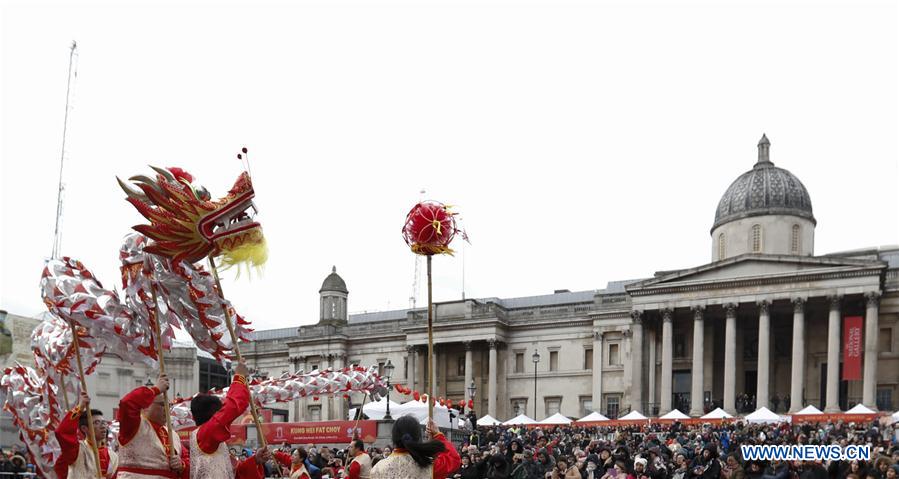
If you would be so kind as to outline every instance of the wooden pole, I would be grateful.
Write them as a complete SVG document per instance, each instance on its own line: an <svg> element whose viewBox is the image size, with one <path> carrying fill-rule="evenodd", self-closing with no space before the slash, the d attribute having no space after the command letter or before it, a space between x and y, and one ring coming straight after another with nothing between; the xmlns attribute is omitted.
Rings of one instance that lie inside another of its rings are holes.
<svg viewBox="0 0 899 479"><path fill-rule="evenodd" d="M160 375L166 374L161 333L161 329L160 322L157 295L155 285L151 285L151 291L153 303L154 332L158 358ZM169 440L166 446L166 452L167 456L172 457L173 449L172 442L177 436L174 435L171 420L171 411L167 391L163 393L166 422Z"/></svg>
<svg viewBox="0 0 899 479"><path fill-rule="evenodd" d="M65 385L65 379L63 373L59 372L59 382L60 380L59 386L62 391L65 406L67 411L71 410L71 406L68 397L67 391ZM73 343L76 344L76 348L78 343ZM74 338L74 331L73 336Z"/></svg>
<svg viewBox="0 0 899 479"><path fill-rule="evenodd" d="M102 479L104 477L101 470L98 446L96 440L90 405L86 410L89 435L88 442L91 446L97 470L97 478ZM80 353L78 333L73 320L69 319L69 324L72 334L73 342L82 392L87 393L87 387Z"/></svg>
<svg viewBox="0 0 899 479"><path fill-rule="evenodd" d="M232 341L235 354L238 361L242 363L242 358L238 341L232 321L230 311L223 300L221 306L225 315L227 327ZM261 447L265 448L267 445L264 435L261 422L258 413L255 402L251 392L250 399L250 408L251 412L257 432L257 438ZM224 296L219 276L213 256L209 255L208 259L215 283L220 296L224 300Z"/></svg>
<svg viewBox="0 0 899 479"><path fill-rule="evenodd" d="M433 338L433 314L432 291L432 255L427 255L427 279L428 301L428 312L427 316L428 324L427 333L428 331L428 362L429 366L428 375L428 415L429 419L433 419L433 398L435 398L435 391L436 387L434 383L435 369L435 362Z"/></svg>

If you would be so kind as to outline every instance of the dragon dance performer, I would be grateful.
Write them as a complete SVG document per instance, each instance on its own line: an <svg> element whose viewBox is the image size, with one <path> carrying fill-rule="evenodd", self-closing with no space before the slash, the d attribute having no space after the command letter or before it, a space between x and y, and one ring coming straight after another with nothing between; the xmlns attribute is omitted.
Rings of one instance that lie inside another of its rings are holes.
<svg viewBox="0 0 899 479"><path fill-rule="evenodd" d="M118 455L106 447L107 423L103 418L101 410L91 409L95 436L93 441L89 438L88 416L86 412L90 406L90 399L86 392L81 392L79 404L64 416L55 430L55 434L61 448L62 452L54 467L58 479L94 479L98 476L95 461L90 442L94 442L98 445L101 469L104 477L111 479L115 477L118 461ZM86 438L79 441L79 432Z"/></svg>
<svg viewBox="0 0 899 479"><path fill-rule="evenodd" d="M165 375L160 375L153 387L144 386L138 387L121 399L119 410L120 431L119 436L119 463L117 479L189 479L189 459L178 440L171 441L166 426L166 414L169 414L164 405L164 396L169 388L169 378ZM169 455L170 448L174 448L174 454Z"/></svg>
<svg viewBox="0 0 899 479"><path fill-rule="evenodd" d="M250 399L250 392L247 384L248 370L244 363L240 362L235 368L235 374L224 401L213 395L202 393L191 400L191 413L198 428L191 432L186 447L190 452L190 477L194 479L253 479L265 477L259 474L259 469L270 457L266 448L260 448L255 455L242 461L235 470L226 443L231 436L230 425L247 410Z"/></svg>
<svg viewBox="0 0 899 479"><path fill-rule="evenodd" d="M371 457L365 451L363 440L355 439L351 442L348 452L353 458L348 469L348 479L369 479L371 474L372 464Z"/></svg>

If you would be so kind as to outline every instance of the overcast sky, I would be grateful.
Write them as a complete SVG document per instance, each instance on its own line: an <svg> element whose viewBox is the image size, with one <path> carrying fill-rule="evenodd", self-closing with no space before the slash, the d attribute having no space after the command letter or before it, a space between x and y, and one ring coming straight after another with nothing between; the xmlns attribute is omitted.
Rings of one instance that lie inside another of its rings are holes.
<svg viewBox="0 0 899 479"><path fill-rule="evenodd" d="M225 293L259 330L313 323L318 320L318 290L333 264L348 284L350 312L408 308L416 262L399 235L404 216L425 189L427 197L456 205L473 244L464 248L466 297L511 297L603 288L610 281L651 276L655 271L696 266L711 261L710 230L718 200L731 182L756 162L756 144L764 131L771 138L771 161L797 175L810 192L817 222L816 254L899 243L899 90L896 2L797 2L435 2L419 1L228 4L218 9L213 3L169 2L124 7L118 2L93 2L66 9L39 2L5 2L2 11L2 161L0 165L0 309L31 316L43 310L38 288L40 271L52 245L69 46L75 38L80 52L68 147L62 254L80 258L109 288L118 284L118 250L122 236L142 220L117 187L115 177L149 172L148 164L184 167L217 197L223 195L242 169L234 156L242 145L249 148L261 222L271 248L263 278L225 279ZM434 259L435 301L462 297L462 254Z"/></svg>

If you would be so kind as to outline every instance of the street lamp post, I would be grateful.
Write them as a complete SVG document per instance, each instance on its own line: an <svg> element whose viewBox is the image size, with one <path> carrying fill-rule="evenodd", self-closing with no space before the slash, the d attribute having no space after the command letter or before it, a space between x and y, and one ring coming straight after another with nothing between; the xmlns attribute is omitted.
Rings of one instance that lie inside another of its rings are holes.
<svg viewBox="0 0 899 479"><path fill-rule="evenodd" d="M534 364L535 369L534 370L534 420L537 420L537 365L540 360L540 356L536 349L532 356L532 360Z"/></svg>
<svg viewBox="0 0 899 479"><path fill-rule="evenodd" d="M387 363L384 367L384 374L386 378L387 382L387 400L386 413L383 419L386 420L392 420L390 413L390 394L391 386L390 381L394 367L389 359Z"/></svg>
<svg viewBox="0 0 899 479"><path fill-rule="evenodd" d="M476 425L476 421L473 410L474 400L477 391L477 387L473 379L468 387L469 399L472 403L472 407L469 407L469 419L471 423L471 428L474 429Z"/></svg>

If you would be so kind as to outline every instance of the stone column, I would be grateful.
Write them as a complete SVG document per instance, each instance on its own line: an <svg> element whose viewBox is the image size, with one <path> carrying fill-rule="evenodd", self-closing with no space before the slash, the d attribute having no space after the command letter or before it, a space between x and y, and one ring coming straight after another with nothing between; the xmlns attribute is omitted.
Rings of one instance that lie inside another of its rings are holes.
<svg viewBox="0 0 899 479"><path fill-rule="evenodd" d="M757 407L765 407L770 409L769 405L770 357L770 315L769 310L770 302L763 300L757 303L759 308L758 347L757 390Z"/></svg>
<svg viewBox="0 0 899 479"><path fill-rule="evenodd" d="M642 311L635 310L631 313L633 320L632 327L632 340L631 349L633 369L632 373L631 392L631 409L635 411L643 411L643 405L642 387L643 383L643 338Z"/></svg>
<svg viewBox="0 0 899 479"><path fill-rule="evenodd" d="M463 343L465 350L465 378L463 387L464 391L464 396L466 403L471 399L468 388L473 380L473 360L472 341L464 341Z"/></svg>
<svg viewBox="0 0 899 479"><path fill-rule="evenodd" d="M408 368L406 376L407 387L414 390L416 386L416 352L414 346L406 346L407 356Z"/></svg>
<svg viewBox="0 0 899 479"><path fill-rule="evenodd" d="M672 391L673 369L673 333L672 312L669 308L662 311L662 354L661 383L660 414L666 414L672 410Z"/></svg>
<svg viewBox="0 0 899 479"><path fill-rule="evenodd" d="M416 389L421 393L425 393L425 387L427 379L428 362L426 360L426 345L422 346L415 346L416 355L417 373L415 380L417 387Z"/></svg>
<svg viewBox="0 0 899 479"><path fill-rule="evenodd" d="M648 415L653 413L652 404L657 405L656 392L656 365L657 361L656 357L657 339L657 335L654 327L650 327L646 332L646 339L648 343L648 358L647 358L649 367L647 368L648 378L648 389L647 402L648 404L647 411L643 411Z"/></svg>
<svg viewBox="0 0 899 479"><path fill-rule="evenodd" d="M434 380L433 389L433 395L435 399L441 395L440 390L439 373L438 350L438 345L434 343L432 360L433 362L433 375L434 373L433 382Z"/></svg>
<svg viewBox="0 0 899 479"><path fill-rule="evenodd" d="M837 413L841 412L839 404L839 389L840 339L841 326L840 323L841 309L840 311L841 300L840 296L828 296L829 305L827 355L826 399L824 412L829 413Z"/></svg>
<svg viewBox="0 0 899 479"><path fill-rule="evenodd" d="M497 397L497 344L495 339L488 340L489 350L489 361L488 384L488 414L495 418L497 413L496 407Z"/></svg>
<svg viewBox="0 0 899 479"><path fill-rule="evenodd" d="M724 378L723 385L724 407L725 411L731 414L736 414L735 400L736 394L735 382L736 368L736 311L737 305L733 303L724 304L726 314L725 335Z"/></svg>
<svg viewBox="0 0 899 479"><path fill-rule="evenodd" d="M593 351L592 372L593 376L592 391L592 397L593 411L601 411L602 397L602 376L603 354L603 332L593 332Z"/></svg>
<svg viewBox="0 0 899 479"><path fill-rule="evenodd" d="M703 394L704 368L704 306L695 306L692 308L694 321L693 326L693 331L691 385L691 404L689 415L696 417L704 415Z"/></svg>
<svg viewBox="0 0 899 479"><path fill-rule="evenodd" d="M319 401L321 404L321 416L323 421L331 420L330 395L324 395L319 397ZM322 355L322 363L320 367L322 370L326 370L330 367L331 355L326 355L328 356Z"/></svg>
<svg viewBox="0 0 899 479"><path fill-rule="evenodd" d="M879 292L865 293L866 305L865 328L865 347L863 371L863 398L862 403L873 410L877 410L876 403L877 369L878 346L877 341L877 337L879 333Z"/></svg>
<svg viewBox="0 0 899 479"><path fill-rule="evenodd" d="M794 413L800 411L804 406L803 389L805 377L805 321L804 316L805 298L796 298L792 300L794 305L793 324L792 354L791 367L791 382L790 405L789 412Z"/></svg>

